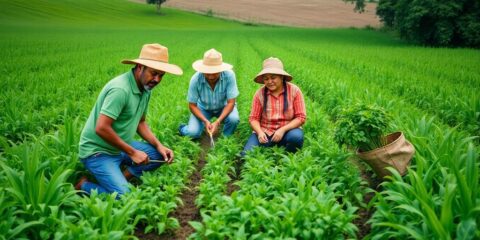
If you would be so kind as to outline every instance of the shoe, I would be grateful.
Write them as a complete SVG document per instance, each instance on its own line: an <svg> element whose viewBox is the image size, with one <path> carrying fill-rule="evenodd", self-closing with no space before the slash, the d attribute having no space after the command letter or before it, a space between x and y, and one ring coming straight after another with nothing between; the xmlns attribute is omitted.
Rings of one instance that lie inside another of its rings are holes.
<svg viewBox="0 0 480 240"><path fill-rule="evenodd" d="M74 187L75 187L75 190L82 190L81 187L83 184L84 183L88 181L88 178L86 176L82 176L77 183L76 183Z"/></svg>

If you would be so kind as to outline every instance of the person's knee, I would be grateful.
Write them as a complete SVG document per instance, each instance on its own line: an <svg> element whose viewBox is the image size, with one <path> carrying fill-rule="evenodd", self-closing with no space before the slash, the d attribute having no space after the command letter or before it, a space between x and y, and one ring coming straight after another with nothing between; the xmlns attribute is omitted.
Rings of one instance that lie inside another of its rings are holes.
<svg viewBox="0 0 480 240"><path fill-rule="evenodd" d="M238 115L231 115L227 117L226 122L231 125L235 126L239 124L240 120Z"/></svg>
<svg viewBox="0 0 480 240"><path fill-rule="evenodd" d="M107 187L103 187L110 193L117 192L119 196L127 193L131 191L130 190L128 184L129 183L123 183L119 184L115 184Z"/></svg>
<svg viewBox="0 0 480 240"><path fill-rule="evenodd" d="M186 126L186 131L183 132L183 135L194 139L200 138L202 131L202 130L203 129L194 127L188 126Z"/></svg>
<svg viewBox="0 0 480 240"><path fill-rule="evenodd" d="M303 145L304 139L304 135L302 130L300 129L293 129L287 134L286 139L287 144L291 146L293 148L301 148Z"/></svg>

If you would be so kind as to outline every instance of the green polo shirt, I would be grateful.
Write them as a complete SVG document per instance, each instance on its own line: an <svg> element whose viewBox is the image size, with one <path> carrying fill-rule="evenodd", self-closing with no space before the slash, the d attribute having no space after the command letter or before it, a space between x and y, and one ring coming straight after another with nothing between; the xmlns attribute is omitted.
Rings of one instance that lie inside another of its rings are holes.
<svg viewBox="0 0 480 240"><path fill-rule="evenodd" d="M114 119L112 127L119 137L127 143L131 143L135 135L141 117L146 114L147 109L150 97L150 91L141 92L137 85L132 70L113 79L104 86L95 104L83 129L80 140L79 149L79 157L83 159L97 153L119 154L120 150L110 145L95 133L98 117L102 114Z"/></svg>

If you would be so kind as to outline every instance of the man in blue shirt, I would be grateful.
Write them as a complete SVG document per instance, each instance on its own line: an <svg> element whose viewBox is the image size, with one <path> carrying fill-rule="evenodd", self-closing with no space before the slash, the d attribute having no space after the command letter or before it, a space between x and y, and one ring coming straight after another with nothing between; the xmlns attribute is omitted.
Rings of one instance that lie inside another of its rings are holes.
<svg viewBox="0 0 480 240"><path fill-rule="evenodd" d="M187 99L189 103L189 108L192 113L189 120L188 125L181 124L179 128L180 135L195 138L200 138L204 126L210 134L216 132L221 122L224 122L223 135L228 136L232 135L236 128L239 122L239 116L235 101L239 93L236 82L236 78L231 65L223 62L221 53L214 49L210 49L205 53L203 58L194 62L192 66L197 72L192 76L189 87ZM209 121L214 117L218 118L213 122Z"/></svg>

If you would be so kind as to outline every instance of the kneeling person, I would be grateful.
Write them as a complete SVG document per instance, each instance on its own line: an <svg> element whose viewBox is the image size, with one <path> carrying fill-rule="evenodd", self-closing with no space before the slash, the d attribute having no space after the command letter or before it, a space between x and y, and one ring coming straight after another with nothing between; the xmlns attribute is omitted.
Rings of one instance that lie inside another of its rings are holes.
<svg viewBox="0 0 480 240"><path fill-rule="evenodd" d="M121 61L125 64L135 64L134 68L108 82L101 92L91 112L82 132L79 147L79 155L87 170L93 174L98 182L98 184L90 182L83 176L75 186L76 190L83 190L88 193L95 189L98 193L108 193L117 192L121 194L128 192L128 179L133 176L140 177L144 171L149 171L160 167L160 162L149 162L150 159L161 160L171 163L174 158L174 153L168 148L162 145L149 128L146 122L146 115L152 89L160 82L166 72L181 76L182 71L178 66L168 63L168 49L160 44L145 44L142 49L138 59ZM133 141L135 133L139 134L147 143ZM122 173L121 165L126 165L126 169Z"/></svg>
<svg viewBox="0 0 480 240"><path fill-rule="evenodd" d="M223 135L228 136L233 134L239 122L239 115L236 106L236 98L239 94L236 82L236 78L231 65L223 62L221 53L213 49L209 49L204 55L203 59L195 61L192 66L197 72L192 76L189 87L187 100L188 100L191 113L188 125L181 124L179 128L180 135L195 138L199 138L204 128L210 133L215 133L221 122L224 122ZM218 118L213 123L209 121L214 117Z"/></svg>
<svg viewBox="0 0 480 240"><path fill-rule="evenodd" d="M247 151L252 150L255 146L270 147L275 145L284 146L288 152L295 152L303 146L303 131L300 127L304 124L306 117L305 105L302 92L298 87L290 82L292 79L291 75L284 71L283 64L278 58L267 58L263 63L263 70L255 77L254 81L264 85L254 95L251 112L249 119L250 124L254 132L250 136L242 152L243 157Z"/></svg>

